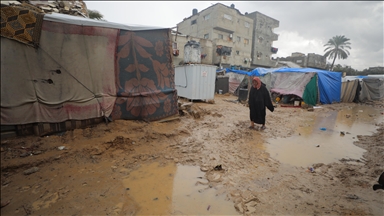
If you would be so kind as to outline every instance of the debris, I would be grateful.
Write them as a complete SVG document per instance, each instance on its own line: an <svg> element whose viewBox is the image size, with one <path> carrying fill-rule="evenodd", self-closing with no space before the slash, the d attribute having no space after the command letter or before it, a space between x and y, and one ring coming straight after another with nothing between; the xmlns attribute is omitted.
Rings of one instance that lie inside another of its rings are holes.
<svg viewBox="0 0 384 216"><path fill-rule="evenodd" d="M207 210L208 212L211 206L209 205L208 205Z"/></svg>
<svg viewBox="0 0 384 216"><path fill-rule="evenodd" d="M309 172L314 173L315 171L313 167L309 167L308 170Z"/></svg>
<svg viewBox="0 0 384 216"><path fill-rule="evenodd" d="M214 171L215 170L219 171L222 170L222 165L218 165L214 167Z"/></svg>
<svg viewBox="0 0 384 216"><path fill-rule="evenodd" d="M2 208L6 206L10 203L10 200L3 202L1 202L1 208Z"/></svg>
<svg viewBox="0 0 384 216"><path fill-rule="evenodd" d="M347 113L346 118L350 118L352 116L348 114Z"/></svg>
<svg viewBox="0 0 384 216"><path fill-rule="evenodd" d="M356 195L353 194L349 194L345 196L347 197L345 198L350 199L355 199L356 200L360 198Z"/></svg>
<svg viewBox="0 0 384 216"><path fill-rule="evenodd" d="M20 157L24 157L32 155L31 152L27 152L20 154Z"/></svg>
<svg viewBox="0 0 384 216"><path fill-rule="evenodd" d="M158 200L158 199L157 197L152 200L156 201Z"/></svg>
<svg viewBox="0 0 384 216"><path fill-rule="evenodd" d="M307 111L313 112L314 110L314 108L308 108Z"/></svg>
<svg viewBox="0 0 384 216"><path fill-rule="evenodd" d="M33 151L32 154L34 155L38 155L42 153L42 151Z"/></svg>
<svg viewBox="0 0 384 216"><path fill-rule="evenodd" d="M344 136L345 134L344 130L343 132L342 130L340 133L341 136Z"/></svg>
<svg viewBox="0 0 384 216"><path fill-rule="evenodd" d="M363 110L359 110L358 112L363 112Z"/></svg>
<svg viewBox="0 0 384 216"><path fill-rule="evenodd" d="M208 170L209 169L205 167L201 167L200 170L203 172L207 172Z"/></svg>
<svg viewBox="0 0 384 216"><path fill-rule="evenodd" d="M130 188L126 188L126 190L130 190Z"/></svg>
<svg viewBox="0 0 384 216"><path fill-rule="evenodd" d="M57 148L59 149L57 150L64 150L65 148L65 146L61 146Z"/></svg>
<svg viewBox="0 0 384 216"><path fill-rule="evenodd" d="M321 129L319 130L326 131L326 128L322 127L323 128L319 128Z"/></svg>
<svg viewBox="0 0 384 216"><path fill-rule="evenodd" d="M29 169L24 171L24 175L29 175L38 171L40 169L37 167L33 167Z"/></svg>
<svg viewBox="0 0 384 216"><path fill-rule="evenodd" d="M320 145L316 145L316 147L320 147Z"/></svg>
<svg viewBox="0 0 384 216"><path fill-rule="evenodd" d="M176 117L167 118L162 120L156 121L159 123L167 122L180 119L177 115Z"/></svg>

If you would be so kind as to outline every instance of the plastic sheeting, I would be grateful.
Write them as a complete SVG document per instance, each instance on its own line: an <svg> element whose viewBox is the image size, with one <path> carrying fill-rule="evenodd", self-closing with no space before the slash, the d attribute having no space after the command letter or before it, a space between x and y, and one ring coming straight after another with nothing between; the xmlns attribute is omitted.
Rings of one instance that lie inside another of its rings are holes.
<svg viewBox="0 0 384 216"><path fill-rule="evenodd" d="M360 97L359 96L360 101L364 102L365 101L380 100L384 99L384 80L383 78L375 77L367 77L362 79L362 87Z"/></svg>
<svg viewBox="0 0 384 216"><path fill-rule="evenodd" d="M70 24L75 25L88 26L97 27L110 28L126 30L135 31L150 30L163 29L167 29L169 28L159 27L150 26L136 25L131 24L127 25L123 24L104 21L96 20L88 18L85 18L77 16L63 14L57 13L52 13L50 14L45 14L44 16L44 20L46 21L50 21L60 23Z"/></svg>
<svg viewBox="0 0 384 216"><path fill-rule="evenodd" d="M317 73L318 77L318 86L320 94L320 102L324 104L330 104L336 102L340 102L341 88L341 78L342 74L339 72L334 72L316 69L310 68L272 68L268 69L262 68L256 68L250 72L238 70L235 70L227 68L226 71L251 76L264 76L269 73L313 73Z"/></svg>
<svg viewBox="0 0 384 216"><path fill-rule="evenodd" d="M306 86L302 97L304 102L307 104L315 106L318 102L318 84L317 80L318 80L316 75L314 76L313 76Z"/></svg>
<svg viewBox="0 0 384 216"><path fill-rule="evenodd" d="M241 74L234 73L228 72L230 73L226 73L225 76L229 77L229 92L233 94L234 94L238 87L244 79L245 75Z"/></svg>
<svg viewBox="0 0 384 216"><path fill-rule="evenodd" d="M357 91L357 90L359 83L359 79L349 80L348 78L347 81L343 82L342 81L341 98L341 102L350 103L354 101Z"/></svg>
<svg viewBox="0 0 384 216"><path fill-rule="evenodd" d="M272 92L275 92L280 94L287 95L292 94L297 96L302 97L306 86L314 75L316 74L314 73L297 73L293 72L291 73L273 73L273 75L271 75L275 77L274 85L271 89Z"/></svg>
<svg viewBox="0 0 384 216"><path fill-rule="evenodd" d="M81 120L110 115L112 111L116 93L114 74L114 63L117 29L81 26L51 22L44 22L39 49L33 49L23 44L1 37L1 50L7 55L1 55L1 125L25 124L37 122L44 122L51 123L62 122L69 119Z"/></svg>

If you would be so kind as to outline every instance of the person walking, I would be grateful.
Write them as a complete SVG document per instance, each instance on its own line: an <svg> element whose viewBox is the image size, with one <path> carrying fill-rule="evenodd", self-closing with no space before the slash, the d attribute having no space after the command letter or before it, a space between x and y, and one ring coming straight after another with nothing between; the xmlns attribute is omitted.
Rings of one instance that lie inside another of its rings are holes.
<svg viewBox="0 0 384 216"><path fill-rule="evenodd" d="M267 108L272 112L274 111L274 107L271 100L269 92L264 83L261 82L260 78L256 77L254 77L252 81L252 87L251 87L249 96L248 101L250 113L250 117L251 125L248 127L251 129L255 129L255 122L256 124L260 124L262 125L260 129L262 130L266 129L265 125L266 109Z"/></svg>

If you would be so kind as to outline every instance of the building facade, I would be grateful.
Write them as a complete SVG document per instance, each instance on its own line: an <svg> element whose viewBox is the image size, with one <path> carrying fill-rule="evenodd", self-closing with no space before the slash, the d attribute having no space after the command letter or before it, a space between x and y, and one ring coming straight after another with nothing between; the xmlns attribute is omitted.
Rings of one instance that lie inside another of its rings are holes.
<svg viewBox="0 0 384 216"><path fill-rule="evenodd" d="M173 62L174 66L180 65L184 64L184 48L188 41L195 41L199 43L200 43L201 55L201 64L212 64L213 60L213 44L211 40L207 39L200 38L184 35L173 31L171 41L172 39L173 58Z"/></svg>
<svg viewBox="0 0 384 216"><path fill-rule="evenodd" d="M192 15L181 22L177 24L177 31L190 37L207 39L212 41L212 60L211 64L225 66L223 67L234 66L239 66L247 68L254 66L270 67L274 64L270 57L273 53L271 47L273 41L277 39L277 35L263 28L268 28L272 29L278 26L278 21L257 12L245 15L240 13L233 4L229 7L220 3L218 3L198 12L196 8L192 10ZM254 41L258 36L253 34L263 35L261 36L267 40L255 46ZM272 23L262 25L258 24L258 30L255 32L255 23ZM260 51L265 57L257 59L257 55Z"/></svg>
<svg viewBox="0 0 384 216"><path fill-rule="evenodd" d="M324 56L317 54L313 53L309 53L306 55L302 53L296 52L294 53L292 53L291 56L290 56L283 58L278 58L278 61L286 61L295 63L301 66L302 67L307 68L326 69L327 64L326 63L326 59Z"/></svg>
<svg viewBox="0 0 384 216"><path fill-rule="evenodd" d="M279 27L279 21L256 11L245 15L250 18L254 20L252 39L252 58L251 65L254 67L273 67L276 63L275 61L271 60L271 56L277 53L278 49L272 46L274 41L278 41L278 34L274 33L275 28Z"/></svg>

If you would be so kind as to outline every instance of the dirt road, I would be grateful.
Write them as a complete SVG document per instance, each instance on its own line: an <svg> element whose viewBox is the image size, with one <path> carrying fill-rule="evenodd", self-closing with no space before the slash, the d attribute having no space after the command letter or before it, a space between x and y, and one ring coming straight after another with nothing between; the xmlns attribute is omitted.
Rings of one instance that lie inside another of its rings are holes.
<svg viewBox="0 0 384 216"><path fill-rule="evenodd" d="M234 101L237 97L226 95L216 95L214 104L195 102L192 107L192 115L187 113L178 120L166 122L117 121L84 129L79 129L61 134L42 137L22 137L1 141L1 201L11 200L10 204L1 209L1 215L117 215L147 215L151 214L170 215L210 214L231 215L259 215L263 214L316 215L324 214L341 215L384 215L384 190L373 191L372 186L384 170L384 141L383 101L372 104L344 104L322 105L311 112L304 109L277 107L273 113L267 111L267 129L263 131L249 130L249 108ZM325 131L318 130L324 127Z"/></svg>

